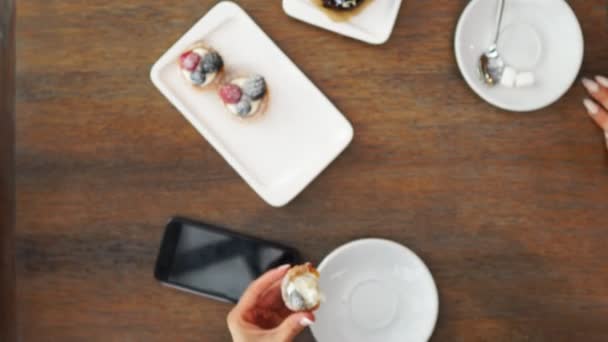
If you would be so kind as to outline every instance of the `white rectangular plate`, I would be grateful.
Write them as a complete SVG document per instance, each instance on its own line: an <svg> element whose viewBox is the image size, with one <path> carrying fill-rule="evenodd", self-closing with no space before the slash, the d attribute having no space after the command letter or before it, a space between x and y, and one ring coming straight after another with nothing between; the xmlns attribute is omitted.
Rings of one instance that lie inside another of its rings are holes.
<svg viewBox="0 0 608 342"><path fill-rule="evenodd" d="M272 206L284 206L309 184L324 168L348 146L353 136L353 127L336 108L238 5L225 1L216 5L168 50L153 66L151 72L152 82L166 97L261 197ZM265 77L269 91L268 108L263 116L246 120L239 119L227 113L215 89L197 91L180 76L177 60L180 54L192 44L200 40L215 49L223 56L226 72L258 73Z"/></svg>
<svg viewBox="0 0 608 342"><path fill-rule="evenodd" d="M372 44L383 44L388 40L392 32L401 4L402 0L363 0L366 1L373 1L359 13L348 20L343 22L337 22L328 17L313 1L318 2L322 0L283 0L283 9L289 16L318 27L346 36Z"/></svg>

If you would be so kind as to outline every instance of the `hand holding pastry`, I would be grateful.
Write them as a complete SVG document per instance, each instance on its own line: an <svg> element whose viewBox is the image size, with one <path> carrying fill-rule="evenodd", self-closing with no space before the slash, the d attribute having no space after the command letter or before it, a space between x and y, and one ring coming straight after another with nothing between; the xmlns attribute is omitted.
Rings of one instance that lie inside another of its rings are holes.
<svg viewBox="0 0 608 342"><path fill-rule="evenodd" d="M229 314L227 318L228 326L234 342L291 342L301 331L314 322L314 315L310 312L293 312L286 307L281 296L281 286L282 280L288 272L290 265L285 265L267 272L251 284L245 292L234 309Z"/></svg>
<svg viewBox="0 0 608 342"><path fill-rule="evenodd" d="M601 76L596 76L595 81L590 79L584 78L582 82L589 93L592 99L586 98L584 99L583 103L586 108L589 115L603 131L604 136L606 140L606 145L608 148L608 78Z"/></svg>

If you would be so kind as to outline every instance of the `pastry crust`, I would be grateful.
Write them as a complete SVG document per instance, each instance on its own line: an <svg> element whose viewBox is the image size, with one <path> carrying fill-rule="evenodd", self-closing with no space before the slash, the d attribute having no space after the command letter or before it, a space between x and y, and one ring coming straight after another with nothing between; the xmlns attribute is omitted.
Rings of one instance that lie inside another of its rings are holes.
<svg viewBox="0 0 608 342"><path fill-rule="evenodd" d="M290 269L287 273L285 277L287 277L289 281L290 281L299 276L309 273L313 274L318 279L320 275L317 269L310 263L306 263L301 265L297 265L291 268Z"/></svg>

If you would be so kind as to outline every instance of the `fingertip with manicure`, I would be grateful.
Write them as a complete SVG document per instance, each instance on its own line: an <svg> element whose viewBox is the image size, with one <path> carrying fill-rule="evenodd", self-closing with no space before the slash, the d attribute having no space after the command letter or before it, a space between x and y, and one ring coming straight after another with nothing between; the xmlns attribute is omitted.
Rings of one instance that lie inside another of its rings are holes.
<svg viewBox="0 0 608 342"><path fill-rule="evenodd" d="M291 265L289 264L284 264L275 268L277 269L275 270L279 270L282 271L287 269L290 268Z"/></svg>
<svg viewBox="0 0 608 342"><path fill-rule="evenodd" d="M595 93L599 91L599 86L596 82L592 80L587 78L583 78L582 81L583 86L591 93Z"/></svg>
<svg viewBox="0 0 608 342"><path fill-rule="evenodd" d="M308 327L315 323L310 319L308 317L304 317L300 319L299 324L304 327Z"/></svg>
<svg viewBox="0 0 608 342"><path fill-rule="evenodd" d="M589 115L593 116L597 114L599 112L599 108L597 104L592 100L588 98L585 98L583 101L583 105L584 105Z"/></svg>
<svg viewBox="0 0 608 342"><path fill-rule="evenodd" d="M602 86L606 88L608 88L608 78L604 76L600 75L596 75L598 76L595 76L595 80Z"/></svg>

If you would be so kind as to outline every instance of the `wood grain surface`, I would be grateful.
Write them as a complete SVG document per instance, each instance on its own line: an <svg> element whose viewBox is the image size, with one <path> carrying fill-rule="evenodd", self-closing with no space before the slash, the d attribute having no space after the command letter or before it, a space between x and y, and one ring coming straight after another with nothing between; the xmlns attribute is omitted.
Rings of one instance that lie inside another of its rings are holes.
<svg viewBox="0 0 608 342"><path fill-rule="evenodd" d="M239 3L352 122L356 132L352 145L291 204L278 210L264 203L150 83L148 76L152 63L216 2L208 0L155 1L122 1L30 0L17 2L17 274L20 332L24 341L229 341L225 317L231 306L161 287L153 280L152 271L164 223L172 214L180 214L294 246L315 263L339 245L360 237L384 237L408 245L428 263L440 291L440 314L433 341L608 341L608 160L602 136L580 106L585 91L577 84L557 103L541 111L525 114L508 113L486 104L466 86L456 66L453 50L453 31L467 0L405 0L392 36L386 45L371 46L318 29L286 17L279 1L244 0ZM584 30L586 48L582 76L608 72L608 0L570 0ZM299 340L313 341L307 333Z"/></svg>
<svg viewBox="0 0 608 342"><path fill-rule="evenodd" d="M15 95L15 19L14 2L10 0L0 0L0 341L7 342L17 341L15 269L15 241L14 236L15 212L14 152L15 148L15 105L14 101Z"/></svg>

